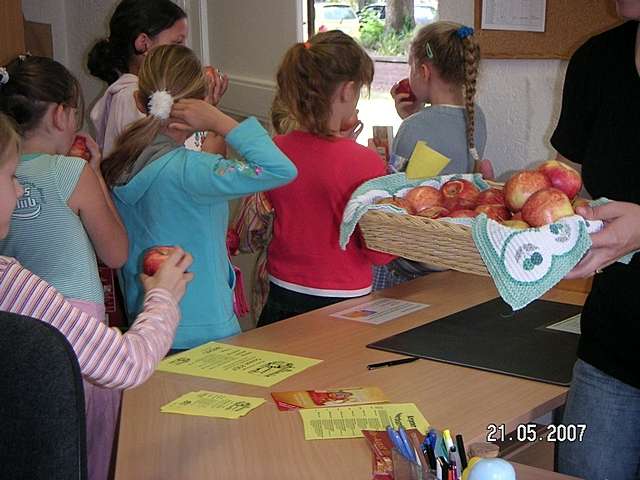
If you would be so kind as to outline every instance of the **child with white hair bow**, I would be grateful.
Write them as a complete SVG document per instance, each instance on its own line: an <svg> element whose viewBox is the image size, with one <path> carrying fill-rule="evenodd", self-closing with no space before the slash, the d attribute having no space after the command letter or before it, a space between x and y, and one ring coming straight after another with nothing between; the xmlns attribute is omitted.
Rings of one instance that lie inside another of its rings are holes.
<svg viewBox="0 0 640 480"><path fill-rule="evenodd" d="M176 335L173 349L187 349L209 341L238 333L240 328L233 306L233 292L236 280L233 269L228 259L225 241L229 210L227 201L257 192L269 190L289 182L297 175L295 167L274 144L255 118L250 118L239 124L206 101L207 86L200 62L192 51L180 45L164 45L155 48L146 56L139 71L139 90L135 93L139 108L149 115L130 126L118 139L112 154L103 161L102 169L106 182L112 189L116 205L131 239L128 259L120 273L129 317L133 318L142 306L142 293L137 280L144 251L154 245L179 245L192 253L194 279L181 303L183 318ZM189 150L184 147L184 140L196 130L212 131L225 137L226 141L245 161L229 160L220 155Z"/></svg>

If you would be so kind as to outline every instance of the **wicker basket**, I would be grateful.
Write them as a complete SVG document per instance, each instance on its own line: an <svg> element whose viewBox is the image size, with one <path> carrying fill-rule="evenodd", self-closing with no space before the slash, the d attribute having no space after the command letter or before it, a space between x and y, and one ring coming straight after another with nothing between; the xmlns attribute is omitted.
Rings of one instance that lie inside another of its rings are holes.
<svg viewBox="0 0 640 480"><path fill-rule="evenodd" d="M375 210L369 210L360 220L359 225L368 248L396 255L408 259L426 263L435 267L451 269L463 272L486 276L490 275L474 243L471 232L471 228L467 226L413 215L392 213ZM503 184L488 181L491 187L502 188Z"/></svg>

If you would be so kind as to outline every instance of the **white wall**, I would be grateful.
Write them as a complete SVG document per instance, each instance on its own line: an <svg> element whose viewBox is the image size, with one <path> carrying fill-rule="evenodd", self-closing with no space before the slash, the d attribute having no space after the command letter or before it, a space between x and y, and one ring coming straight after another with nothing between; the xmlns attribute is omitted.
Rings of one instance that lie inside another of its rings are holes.
<svg viewBox="0 0 640 480"><path fill-rule="evenodd" d="M24 16L28 20L52 24L54 48L54 58L65 65L79 80L82 88L86 104L91 105L106 87L105 83L90 75L86 67L87 54L96 41L107 36L108 28L108 21L119 0L22 0Z"/></svg>
<svg viewBox="0 0 640 480"><path fill-rule="evenodd" d="M555 127L560 111L562 91L566 61L550 60L498 60L484 59L481 63L477 99L484 111L487 119L488 138L485 156L493 161L497 174L505 175L511 171L523 168L532 163L555 157L555 151L550 147L549 139ZM441 0L439 4L440 18L444 20L451 20L473 26L474 22L473 2L469 0Z"/></svg>
<svg viewBox="0 0 640 480"><path fill-rule="evenodd" d="M285 50L298 39L298 0L208 0L209 30L212 64L227 73L230 79L230 87L222 102L223 107L233 113L241 115L256 115L263 120L267 119L271 101L275 87L275 73Z"/></svg>

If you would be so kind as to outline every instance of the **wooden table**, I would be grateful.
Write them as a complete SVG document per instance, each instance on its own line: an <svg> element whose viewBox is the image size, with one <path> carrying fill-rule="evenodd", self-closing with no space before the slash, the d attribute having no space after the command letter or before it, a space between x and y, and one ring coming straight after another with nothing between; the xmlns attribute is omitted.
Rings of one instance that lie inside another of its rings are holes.
<svg viewBox="0 0 640 480"><path fill-rule="evenodd" d="M496 297L497 293L491 279L449 271L431 275L366 298L350 300L260 329L254 329L224 341L231 344L317 358L324 362L269 388L265 388L159 372L141 387L124 393L116 474L119 480L168 479L371 479L371 453L363 439L305 441L301 419L296 412L279 412L270 399L270 391L374 385L381 387L392 402L414 402L433 426L464 434L466 444L485 439L488 423L506 424L506 432L548 413L565 402L566 388L427 360L371 371L365 365L399 357L393 354L366 348L368 343L411 328ZM266 398L267 403L239 420L225 420L160 413L160 407L185 393L200 389ZM390 297L431 304L429 308L378 326L331 318L327 315L380 296ZM585 297L581 292L557 290L545 295L546 299L582 305ZM570 478L527 467L520 467L519 479Z"/></svg>

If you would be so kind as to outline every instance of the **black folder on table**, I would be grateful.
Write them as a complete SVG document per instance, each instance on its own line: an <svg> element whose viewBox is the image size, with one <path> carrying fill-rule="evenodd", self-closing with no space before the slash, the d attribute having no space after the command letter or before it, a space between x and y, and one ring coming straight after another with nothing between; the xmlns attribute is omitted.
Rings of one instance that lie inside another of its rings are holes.
<svg viewBox="0 0 640 480"><path fill-rule="evenodd" d="M523 309L515 311L500 298L489 301L404 332L367 345L371 348L526 378L559 385L569 385L576 356L579 335L563 331L553 330L545 327L581 313L580 306L542 300L536 300Z"/></svg>

